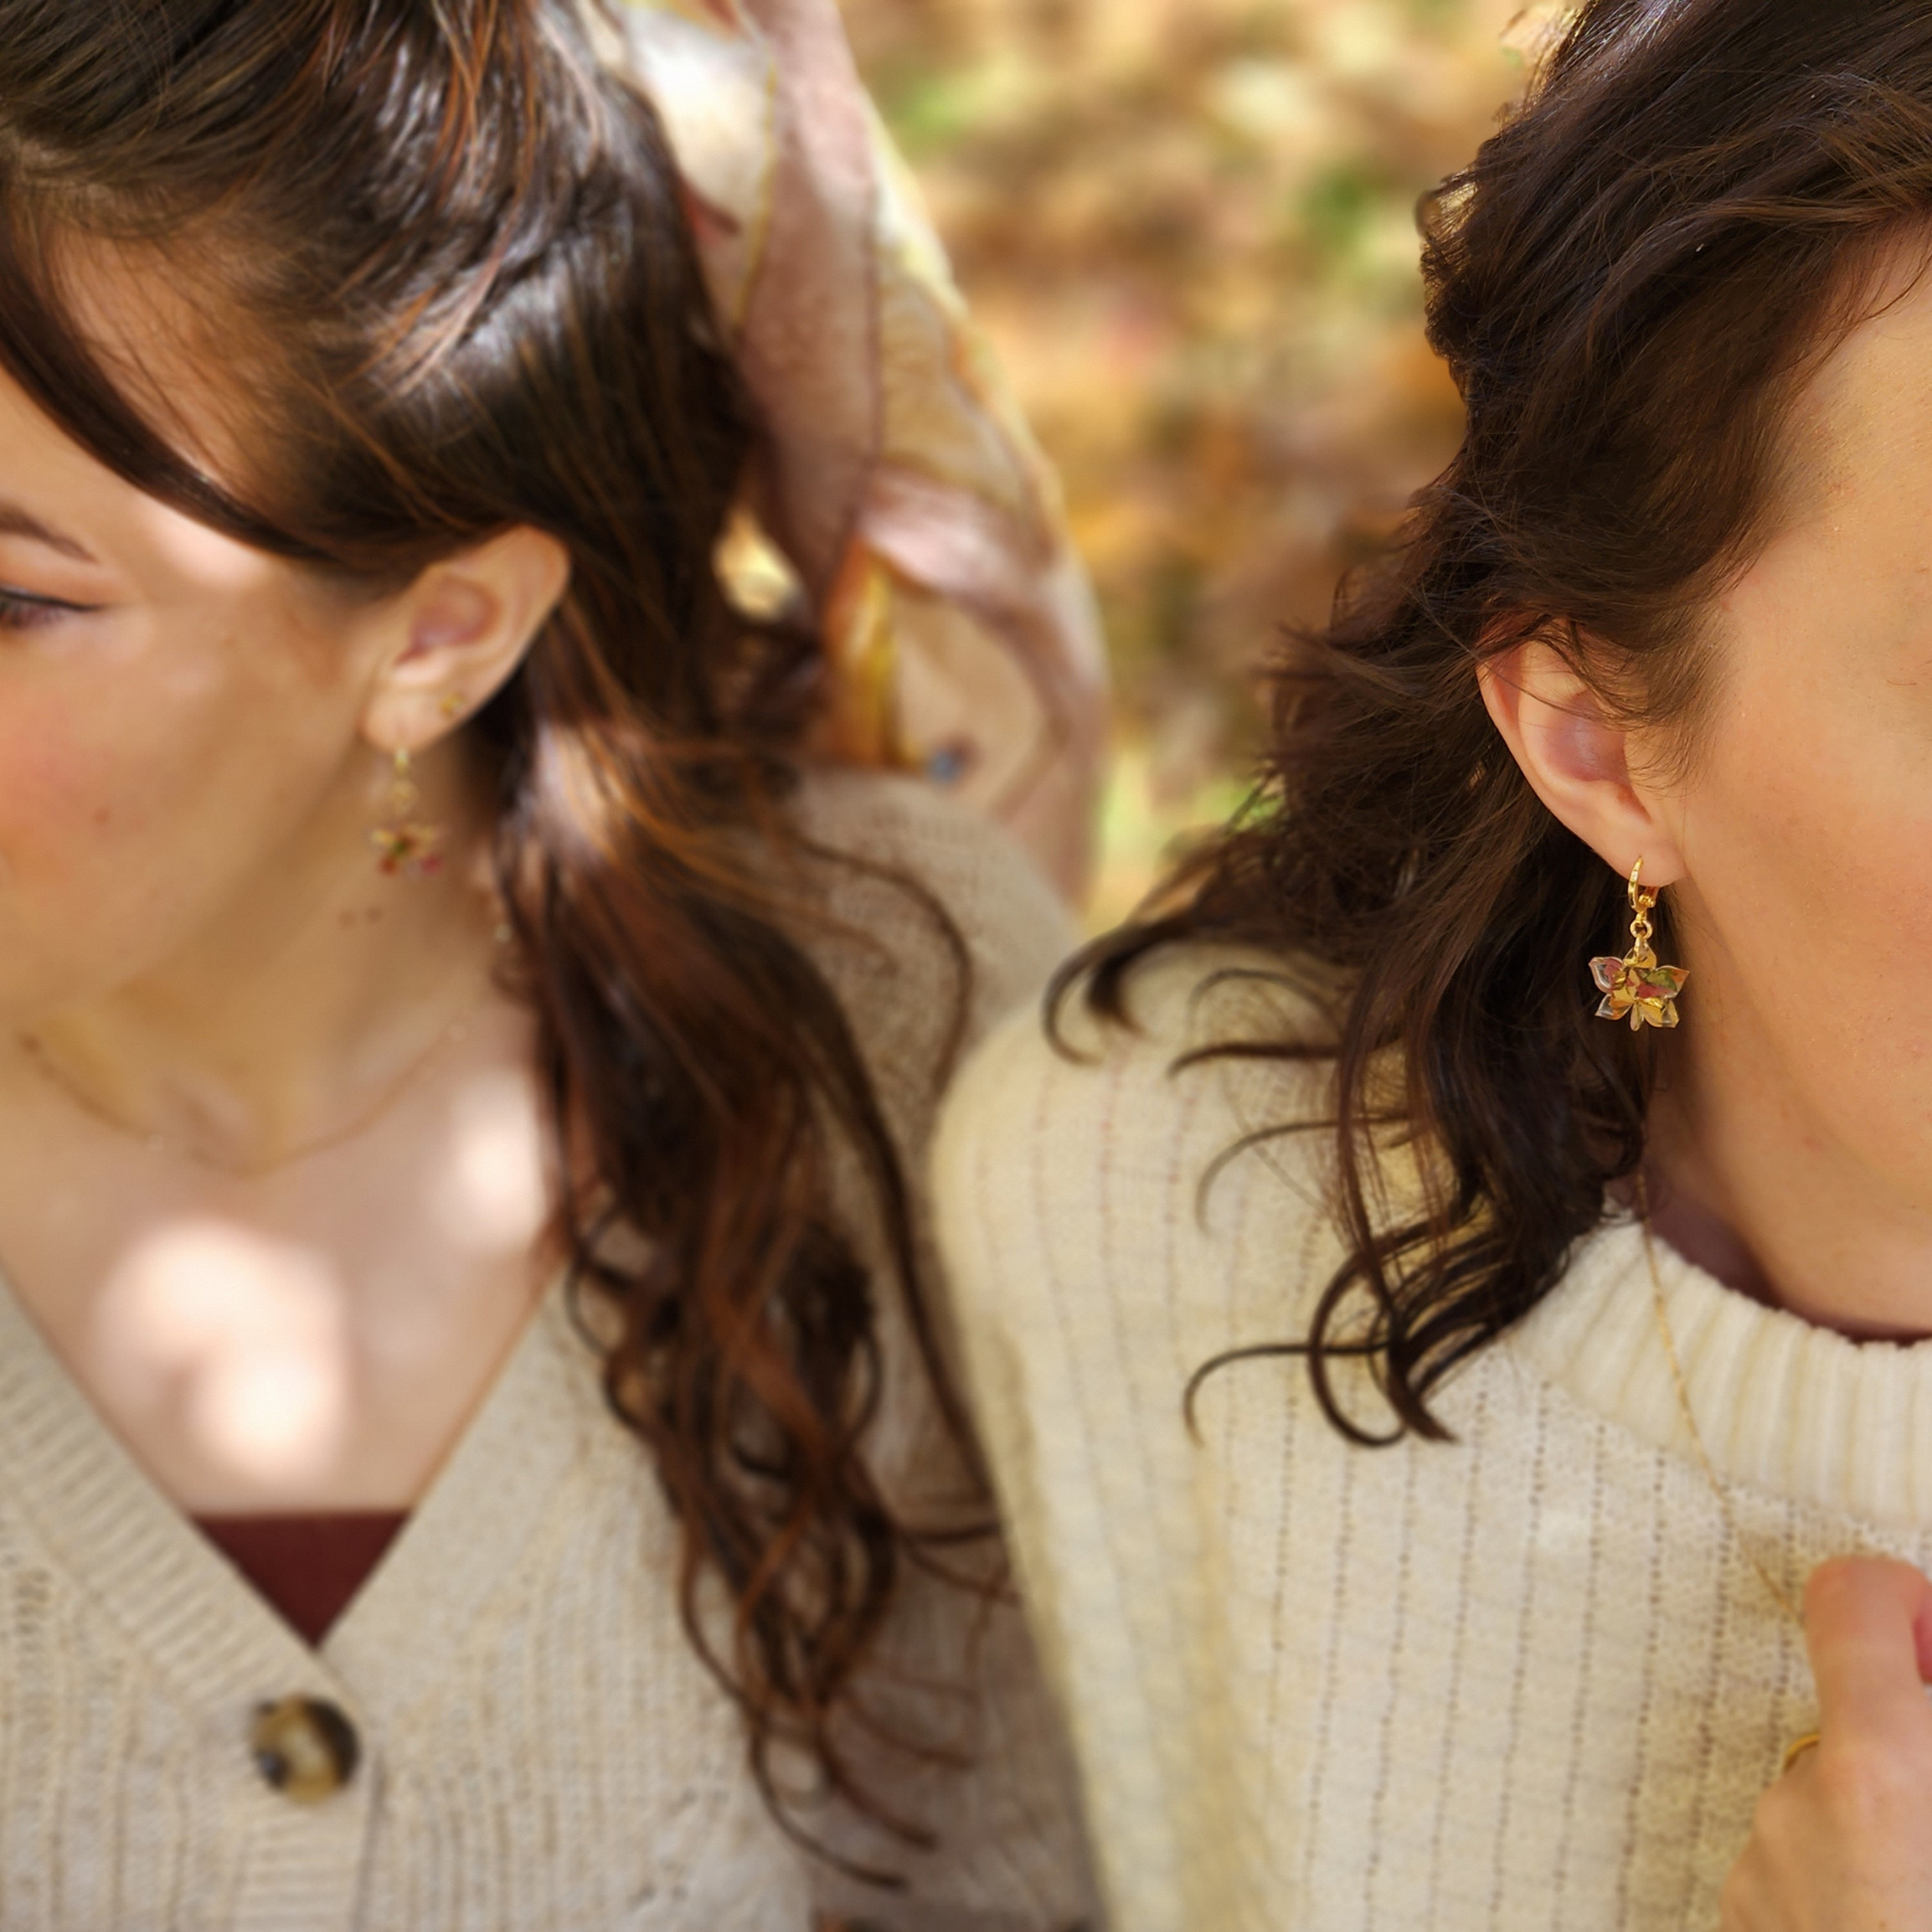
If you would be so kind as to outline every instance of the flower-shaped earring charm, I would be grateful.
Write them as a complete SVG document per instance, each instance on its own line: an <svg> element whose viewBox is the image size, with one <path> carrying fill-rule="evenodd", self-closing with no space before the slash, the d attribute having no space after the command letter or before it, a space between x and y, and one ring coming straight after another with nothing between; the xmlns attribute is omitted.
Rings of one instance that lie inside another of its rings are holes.
<svg viewBox="0 0 1932 1932"><path fill-rule="evenodd" d="M377 857L378 870L385 876L407 875L430 877L441 869L442 859L438 849L445 836L443 827L418 819L419 798L408 751L399 748L393 756L387 815L368 835Z"/></svg>
<svg viewBox="0 0 1932 1932"><path fill-rule="evenodd" d="M1657 902L1657 893L1641 888L1642 857L1637 858L1627 884L1632 912L1631 949L1623 958L1597 957L1589 961L1593 981L1604 997L1596 1009L1596 1017L1619 1022L1627 1017L1632 1031L1639 1032L1644 1025L1668 1029L1680 1025L1676 1002L1689 976L1687 968L1660 965L1650 945L1653 929L1649 915Z"/></svg>

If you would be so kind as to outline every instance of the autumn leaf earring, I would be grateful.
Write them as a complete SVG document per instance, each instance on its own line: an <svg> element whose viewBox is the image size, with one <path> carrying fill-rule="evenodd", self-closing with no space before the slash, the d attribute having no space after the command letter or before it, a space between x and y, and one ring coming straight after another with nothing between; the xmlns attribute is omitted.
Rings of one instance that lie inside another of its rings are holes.
<svg viewBox="0 0 1932 1932"><path fill-rule="evenodd" d="M444 838L443 828L419 819L420 794L414 781L410 753L400 747L394 752L387 811L382 821L370 831L370 840L377 856L378 869L385 877L405 873L421 878L439 872L442 861L438 849Z"/></svg>
<svg viewBox="0 0 1932 1932"><path fill-rule="evenodd" d="M1632 913L1630 950L1623 958L1597 957L1589 961L1593 981L1604 997L1596 1009L1596 1017L1618 1022L1627 1017L1632 1031L1639 1033L1644 1025L1668 1029L1680 1025L1676 1002L1688 977L1688 968L1659 965L1649 943L1654 932L1649 914L1657 904L1658 893L1641 886L1642 859L1639 855L1628 878L1628 896Z"/></svg>

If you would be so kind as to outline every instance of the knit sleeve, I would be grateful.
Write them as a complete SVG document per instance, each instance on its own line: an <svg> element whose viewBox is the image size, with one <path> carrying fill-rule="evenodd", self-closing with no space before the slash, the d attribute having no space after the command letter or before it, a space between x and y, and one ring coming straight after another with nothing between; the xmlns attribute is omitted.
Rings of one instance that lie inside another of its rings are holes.
<svg viewBox="0 0 1932 1932"><path fill-rule="evenodd" d="M1247 1126L1216 1067L1175 1074L1207 968L1198 955L1178 955L1136 976L1138 1030L1101 1030L1076 1010L1067 1027L1079 1059L1059 1053L1033 1020L1017 1018L1000 1031L953 1089L935 1149L934 1193L940 1240L969 1381L1034 1627L1076 1751L1091 1839L1114 1931L1295 1924L1283 1885L1296 1821L1261 1817L1267 1778L1244 1757L1230 1706L1244 1695L1243 1651L1229 1600L1222 1512L1212 1501L1211 1461L1182 1419L1186 1378L1217 1348L1267 1331L1242 1331L1222 1232L1241 1217L1245 1168L1203 1201L1203 1177Z"/></svg>

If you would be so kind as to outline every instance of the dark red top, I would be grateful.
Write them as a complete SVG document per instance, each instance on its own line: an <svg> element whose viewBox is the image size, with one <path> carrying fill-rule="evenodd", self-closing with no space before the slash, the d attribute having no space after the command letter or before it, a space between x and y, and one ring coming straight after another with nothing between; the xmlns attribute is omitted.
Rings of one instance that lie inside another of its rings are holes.
<svg viewBox="0 0 1932 1932"><path fill-rule="evenodd" d="M196 1518L197 1526L305 1641L317 1647L375 1568L407 1519L404 1512L345 1512L340 1513L260 1516L226 1515Z"/></svg>

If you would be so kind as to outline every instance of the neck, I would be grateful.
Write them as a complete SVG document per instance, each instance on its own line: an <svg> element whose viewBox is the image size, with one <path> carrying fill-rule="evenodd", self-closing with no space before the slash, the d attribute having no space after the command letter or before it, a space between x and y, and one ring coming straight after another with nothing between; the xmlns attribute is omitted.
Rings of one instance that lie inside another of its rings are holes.
<svg viewBox="0 0 1932 1932"><path fill-rule="evenodd" d="M495 913L487 886L488 824L483 792L457 744L421 764L422 816L448 828L441 867L433 876L382 875L367 836L381 809L380 770L372 759L348 776L289 850L278 850L214 919L175 956L110 992L35 1018L28 1031L43 1063L96 1111L134 1131L169 1138L219 1164L245 1170L272 1165L351 1125L488 995Z"/></svg>
<svg viewBox="0 0 1932 1932"><path fill-rule="evenodd" d="M1653 1227L1677 1251L1737 1291L1857 1340L1914 1341L1932 1336L1932 1203L1911 1197L1857 1155L1787 1077L1774 1040L1757 1037L1750 1016L1722 1000L1707 975L1706 997L1667 1045L1672 1076L1653 1101L1647 1171Z"/></svg>

